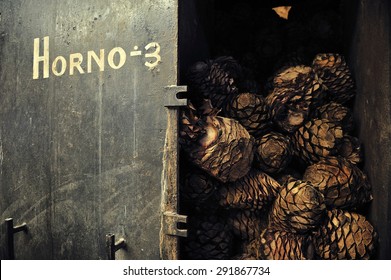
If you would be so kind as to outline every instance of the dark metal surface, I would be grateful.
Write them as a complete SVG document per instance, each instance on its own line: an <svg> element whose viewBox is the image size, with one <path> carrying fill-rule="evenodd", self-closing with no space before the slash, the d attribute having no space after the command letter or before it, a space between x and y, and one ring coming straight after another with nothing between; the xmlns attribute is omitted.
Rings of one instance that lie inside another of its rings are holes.
<svg viewBox="0 0 391 280"><path fill-rule="evenodd" d="M2 220L10 216L19 217L29 224L29 236L15 235L16 257L26 259L105 259L105 232L111 232L132 241L127 251L121 250L116 253L117 259L159 259L159 244L162 161L167 121L164 90L165 85L177 85L177 0L95 0L77 1L43 0L37 1L5 0L0 2L0 211ZM33 79L34 39L38 38L40 56L44 56L45 36L49 44L49 78L43 78L44 62L39 62L39 79ZM88 56L89 50L98 55L104 49L104 69L91 59L89 70ZM5 238L1 234L1 256L5 255ZM121 66L121 52L120 47L125 51L126 62ZM81 55L84 59L80 64L83 75L77 65ZM158 59L157 53L162 60L153 66ZM72 58L75 65L71 74ZM65 62L67 67L62 75Z"/></svg>
<svg viewBox="0 0 391 280"><path fill-rule="evenodd" d="M359 1L347 0L343 2L346 13L346 37L350 39L348 46L349 56L349 63L353 70L357 85L357 94L355 100L355 118L360 139L363 143L365 164L364 168L372 185L373 193L373 201L369 208L369 219L374 225L379 236L379 241L376 259L391 259L391 125L391 1L375 1L365 0Z"/></svg>

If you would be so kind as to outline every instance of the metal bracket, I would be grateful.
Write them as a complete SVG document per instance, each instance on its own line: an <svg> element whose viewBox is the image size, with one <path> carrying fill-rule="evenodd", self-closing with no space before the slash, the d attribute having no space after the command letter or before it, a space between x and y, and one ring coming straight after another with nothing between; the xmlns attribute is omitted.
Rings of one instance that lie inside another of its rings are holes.
<svg viewBox="0 0 391 280"><path fill-rule="evenodd" d="M121 238L116 242L115 241L115 235L113 234L107 234L106 237L106 244L107 254L108 260L115 260L115 254L118 250L126 247L126 243L125 239Z"/></svg>
<svg viewBox="0 0 391 280"><path fill-rule="evenodd" d="M165 91L165 95L164 104L165 107L175 107L186 106L187 104L187 99L179 99L177 98L177 94L181 92L187 92L187 86L183 86L172 85L164 87Z"/></svg>
<svg viewBox="0 0 391 280"><path fill-rule="evenodd" d="M187 222L187 216L183 215L180 215L176 213L170 212L165 212L163 213L164 221L163 228L165 234L170 235L182 237L187 237L187 229L178 229L178 223L182 223L186 224Z"/></svg>
<svg viewBox="0 0 391 280"><path fill-rule="evenodd" d="M7 240L8 254L8 258L12 260L15 259L14 244L14 234L22 231L26 233L28 231L27 224L25 223L22 224L14 227L13 222L13 218L7 218L6 220L5 218L6 226Z"/></svg>

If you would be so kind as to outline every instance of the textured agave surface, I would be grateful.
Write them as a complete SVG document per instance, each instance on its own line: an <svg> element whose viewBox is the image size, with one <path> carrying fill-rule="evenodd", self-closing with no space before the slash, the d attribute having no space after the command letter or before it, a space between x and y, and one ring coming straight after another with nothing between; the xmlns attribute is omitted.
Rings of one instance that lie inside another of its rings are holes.
<svg viewBox="0 0 391 280"><path fill-rule="evenodd" d="M318 108L317 109L317 117L320 119L326 119L330 121L335 123L343 128L344 132L349 132L353 130L354 126L353 117L350 109L338 103L334 102L330 102Z"/></svg>
<svg viewBox="0 0 391 280"><path fill-rule="evenodd" d="M252 170L248 175L232 183L222 185L218 190L219 199L219 204L223 207L227 208L250 209L263 209L266 205L270 205L281 188L281 185L275 180L264 172L257 170Z"/></svg>
<svg viewBox="0 0 391 280"><path fill-rule="evenodd" d="M291 133L298 129L308 118L311 109L321 97L323 91L321 85L317 80L311 67L300 65L299 66L291 67L282 70L275 75L272 83L273 91L266 97L266 101L271 109L271 115L272 121L284 131Z"/></svg>
<svg viewBox="0 0 391 280"><path fill-rule="evenodd" d="M270 220L271 226L277 230L294 233L304 234L315 229L320 223L325 213L326 207L324 201L323 195L308 182L299 180L297 181L290 181L278 194L270 212Z"/></svg>
<svg viewBox="0 0 391 280"><path fill-rule="evenodd" d="M225 110L226 116L238 120L243 127L252 135L256 137L268 130L270 125L269 120L269 109L263 97L259 95L250 93L242 93L233 97L227 104Z"/></svg>
<svg viewBox="0 0 391 280"><path fill-rule="evenodd" d="M338 54L327 53L323 53L317 55L313 61L313 68L316 73L321 80L323 85L326 87L328 94L327 96L329 100L338 102L342 104L345 103L354 97L355 93L355 84L348 66L343 56Z"/></svg>
<svg viewBox="0 0 391 280"><path fill-rule="evenodd" d="M249 244L246 249L246 253L243 255L243 259L252 259L275 260L299 260L314 259L314 246L311 237L309 236L294 234L283 231L279 231L267 229L256 239Z"/></svg>
<svg viewBox="0 0 391 280"><path fill-rule="evenodd" d="M184 250L185 258L194 259L227 259L230 255L232 248L232 235L230 231L229 226L224 218L217 214L210 214L212 215L190 216L188 224L188 237L184 245Z"/></svg>
<svg viewBox="0 0 391 280"><path fill-rule="evenodd" d="M183 192L184 198L187 200L197 202L202 202L208 199L213 194L216 187L216 184L210 176L208 176L203 172L195 168L190 174L190 172L185 175L185 179L183 185L184 185Z"/></svg>
<svg viewBox="0 0 391 280"><path fill-rule="evenodd" d="M293 149L292 144L289 137L280 133L276 132L271 132L264 135L259 139L255 142L256 151L255 155L256 163L260 169L266 172L271 173L276 173L280 172L286 168L291 161L293 153Z"/></svg>
<svg viewBox="0 0 391 280"><path fill-rule="evenodd" d="M344 136L344 133L342 128L334 123L326 119L313 119L304 124L304 126L300 127L293 136L293 140L295 151L300 158L307 163L312 163L336 154Z"/></svg>
<svg viewBox="0 0 391 280"><path fill-rule="evenodd" d="M348 212L338 209L334 209L327 212L327 216L316 234L314 238L316 251L319 256L323 259L341 260L344 259L368 259L373 255L375 248L375 244L377 239L377 235L373 227L367 219L362 215L356 213Z"/></svg>
<svg viewBox="0 0 391 280"><path fill-rule="evenodd" d="M263 259L272 260L297 260L312 259L311 252L312 249L308 247L314 246L310 242L306 236L296 235L290 234L286 232L281 232L277 231L271 232L269 231L264 234L261 239L261 255L263 255Z"/></svg>
<svg viewBox="0 0 391 280"><path fill-rule="evenodd" d="M358 167L342 157L329 157L318 162L308 167L304 174L303 179L312 183L319 191L323 193L325 200L326 206L333 208L349 209L356 208L372 200L371 187L365 175Z"/></svg>
<svg viewBox="0 0 391 280"><path fill-rule="evenodd" d="M262 225L265 221L262 221L262 217L261 213L257 211L245 210L235 210L231 211L228 219L228 224L231 226L233 234L239 238L239 239L244 240L250 241L255 239L255 238L259 237L261 230Z"/></svg>
<svg viewBox="0 0 391 280"><path fill-rule="evenodd" d="M236 60L231 57L225 56L212 60L195 63L190 69L187 76L188 76L189 86L193 94L192 98L195 103L200 100L205 99L210 99L214 108L222 109L230 96L238 93L237 85L241 79L243 70Z"/></svg>
<svg viewBox="0 0 391 280"><path fill-rule="evenodd" d="M362 146L358 138L351 136L347 135L343 137L342 141L338 150L339 155L345 158L354 164L357 164L363 161L363 155Z"/></svg>
<svg viewBox="0 0 391 280"><path fill-rule="evenodd" d="M192 162L215 178L223 182L234 181L246 175L250 170L253 159L254 138L235 120L216 116L208 116L202 120L196 119L192 121L185 114L182 119L182 124L181 137L180 141L183 148L187 153L189 158Z"/></svg>

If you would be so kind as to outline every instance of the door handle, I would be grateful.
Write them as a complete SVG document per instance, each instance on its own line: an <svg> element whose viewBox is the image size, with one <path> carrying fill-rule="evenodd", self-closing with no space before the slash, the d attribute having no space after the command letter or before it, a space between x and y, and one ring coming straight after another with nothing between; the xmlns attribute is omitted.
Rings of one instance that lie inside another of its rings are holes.
<svg viewBox="0 0 391 280"><path fill-rule="evenodd" d="M6 220L5 218L6 226L7 241L8 253L8 258L11 260L15 259L14 246L14 234L22 231L26 233L27 233L28 230L26 222L20 225L14 227L13 222L13 218L7 218Z"/></svg>
<svg viewBox="0 0 391 280"><path fill-rule="evenodd" d="M115 235L113 234L107 234L106 237L106 244L107 256L108 260L115 260L115 252L122 248L125 248L126 246L126 242L124 238L120 238L116 243L115 240Z"/></svg>

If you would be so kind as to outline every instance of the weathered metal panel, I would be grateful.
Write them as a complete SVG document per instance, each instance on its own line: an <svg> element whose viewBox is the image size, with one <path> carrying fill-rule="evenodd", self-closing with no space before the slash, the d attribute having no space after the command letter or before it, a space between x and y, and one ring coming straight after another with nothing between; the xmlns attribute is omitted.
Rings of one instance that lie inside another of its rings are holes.
<svg viewBox="0 0 391 280"><path fill-rule="evenodd" d="M0 148L1 220L11 216L17 222L27 222L29 233L15 236L15 258L34 259L94 259L105 258L105 235L110 232L127 240L127 250L117 251L116 259L159 259L159 239L162 159L167 121L165 113L163 87L177 83L177 0L148 0L26 1L1 1L1 37ZM39 78L33 78L34 45L39 43L37 60L45 60L45 41L48 46L48 78L44 77L45 62L36 62ZM5 255L5 240L1 237L2 255Z"/></svg>
<svg viewBox="0 0 391 280"><path fill-rule="evenodd" d="M365 163L364 169L367 173L373 188L373 201L369 208L369 219L374 224L379 236L379 241L376 258L381 259L391 259L391 134L391 27L391 3L387 1L349 1L344 2L347 13L347 20L350 24L350 31L346 34L352 36L349 47L350 55L350 64L353 69L357 85L357 95L355 101L355 116L358 126L359 137L363 143Z"/></svg>

